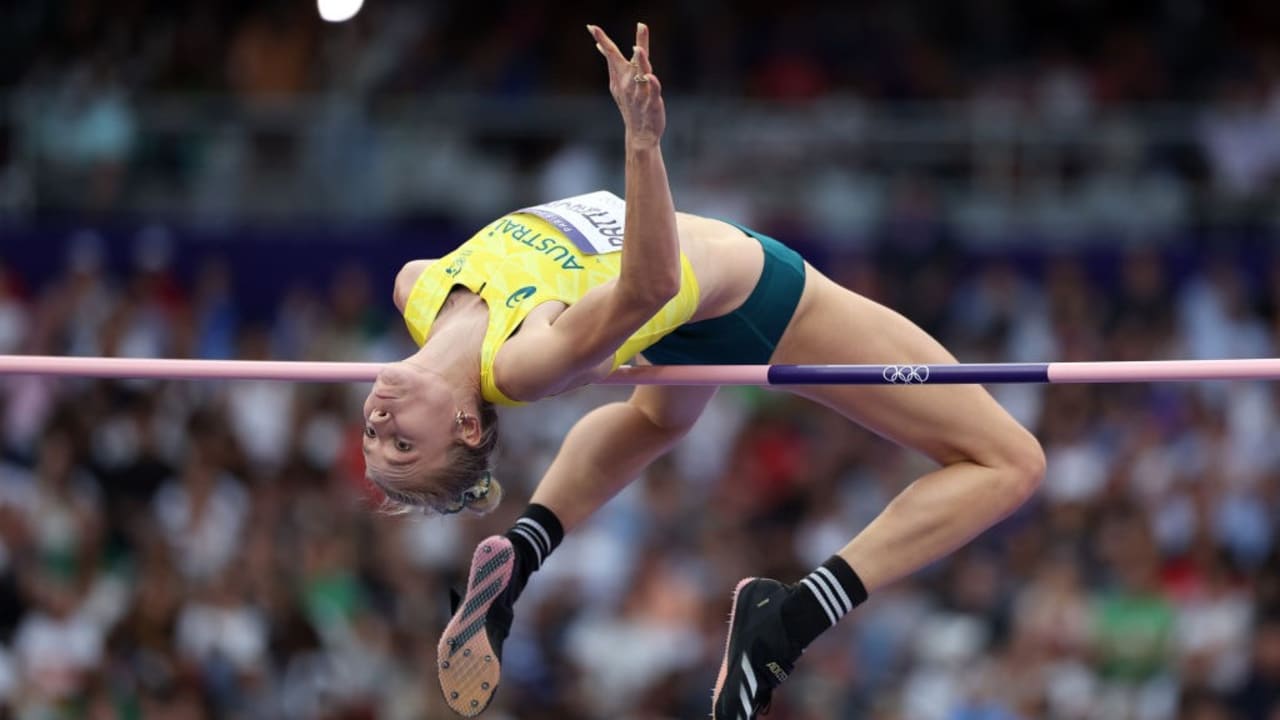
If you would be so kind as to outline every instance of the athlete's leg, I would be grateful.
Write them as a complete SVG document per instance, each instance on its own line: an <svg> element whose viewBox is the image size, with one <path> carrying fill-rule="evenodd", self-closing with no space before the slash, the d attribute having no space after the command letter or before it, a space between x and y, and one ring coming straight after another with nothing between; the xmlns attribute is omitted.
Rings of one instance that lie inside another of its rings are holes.
<svg viewBox="0 0 1280 720"><path fill-rule="evenodd" d="M668 450L690 430L715 392L715 388L639 386L627 402L604 405L585 416L569 432L559 452L531 498L531 502L545 506L555 513L567 532L577 526L634 479L647 466Z"/></svg>
<svg viewBox="0 0 1280 720"><path fill-rule="evenodd" d="M909 386L808 386L795 389L798 394L816 400L886 438L926 454L943 467L911 483L883 512L838 553L856 572L870 592L949 553L1017 508L1036 490L1044 470L1044 455L1036 439L1013 419L981 386L971 385ZM955 358L930 336L900 314L841 287L811 269L801 307L779 346L775 363L923 364L955 362Z"/></svg>
<svg viewBox="0 0 1280 720"><path fill-rule="evenodd" d="M1044 456L1035 438L1006 413L983 388L977 386L939 385L911 387L869 386L806 386L793 391L830 407L887 438L927 454L943 467L912 482L882 513L837 554L792 587L767 579L746 579L735 588L728 643L713 697L713 718L753 719L778 685L786 679L804 647L864 599L866 594L947 554L1015 509L1035 490L1043 472ZM801 302L772 359L775 363L888 364L954 363L954 359L940 344L903 316L840 287L810 268Z"/></svg>
<svg viewBox="0 0 1280 720"><path fill-rule="evenodd" d="M584 416L570 431L523 515L505 535L486 538L475 551L466 590L438 645L438 676L445 699L457 713L470 717L487 708L500 681L502 645L512 625L514 604L531 575L559 543L566 531L579 525L689 431L714 392L714 388L638 387L628 401L605 405Z"/></svg>

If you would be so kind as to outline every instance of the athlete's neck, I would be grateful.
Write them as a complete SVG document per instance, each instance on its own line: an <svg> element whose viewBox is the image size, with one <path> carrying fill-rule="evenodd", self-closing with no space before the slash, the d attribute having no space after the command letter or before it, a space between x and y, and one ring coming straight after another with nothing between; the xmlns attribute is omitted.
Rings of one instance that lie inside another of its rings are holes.
<svg viewBox="0 0 1280 720"><path fill-rule="evenodd" d="M476 392L480 386L480 358L483 342L488 325L488 309L486 303L476 294L463 290L455 290L449 295L432 325L429 335L422 346L407 362L443 376L459 389L465 388L467 393Z"/></svg>

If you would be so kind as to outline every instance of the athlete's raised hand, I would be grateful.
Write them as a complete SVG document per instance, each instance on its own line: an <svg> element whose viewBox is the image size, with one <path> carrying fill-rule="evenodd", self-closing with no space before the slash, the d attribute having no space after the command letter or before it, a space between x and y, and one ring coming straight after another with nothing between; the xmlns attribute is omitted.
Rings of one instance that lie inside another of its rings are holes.
<svg viewBox="0 0 1280 720"><path fill-rule="evenodd" d="M605 58L608 66L610 91L623 116L629 143L641 146L657 146L665 127L665 112L659 79L653 74L649 56L649 30L645 24L638 22L632 56L629 61L603 30L593 25L586 26L596 42L596 47Z"/></svg>

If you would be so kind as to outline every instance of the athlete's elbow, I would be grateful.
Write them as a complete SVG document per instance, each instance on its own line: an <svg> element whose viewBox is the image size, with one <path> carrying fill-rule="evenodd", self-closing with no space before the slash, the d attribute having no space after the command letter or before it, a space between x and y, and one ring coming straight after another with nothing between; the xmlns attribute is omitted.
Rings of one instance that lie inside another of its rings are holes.
<svg viewBox="0 0 1280 720"><path fill-rule="evenodd" d="M652 313L656 312L677 296L680 290L680 279L678 275L673 278L661 276L628 283L624 290L627 302L634 307L641 308Z"/></svg>
<svg viewBox="0 0 1280 720"><path fill-rule="evenodd" d="M673 280L665 280L654 287L649 301L659 309L675 298L679 294L680 288L680 281L678 276Z"/></svg>

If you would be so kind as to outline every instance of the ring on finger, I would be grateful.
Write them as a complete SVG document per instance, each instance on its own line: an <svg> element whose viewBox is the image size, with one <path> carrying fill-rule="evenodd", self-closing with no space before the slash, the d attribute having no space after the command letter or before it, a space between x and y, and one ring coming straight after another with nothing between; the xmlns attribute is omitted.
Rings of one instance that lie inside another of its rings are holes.
<svg viewBox="0 0 1280 720"><path fill-rule="evenodd" d="M645 74L636 74L633 79L635 83L649 83L649 77Z"/></svg>

